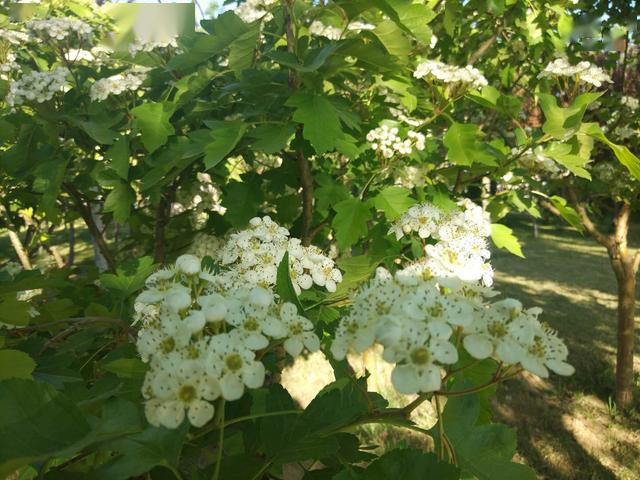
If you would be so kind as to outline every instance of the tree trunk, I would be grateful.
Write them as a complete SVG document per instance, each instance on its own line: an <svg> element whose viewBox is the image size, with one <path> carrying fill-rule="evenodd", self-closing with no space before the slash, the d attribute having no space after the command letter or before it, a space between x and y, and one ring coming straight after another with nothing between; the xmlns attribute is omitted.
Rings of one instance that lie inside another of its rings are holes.
<svg viewBox="0 0 640 480"><path fill-rule="evenodd" d="M29 270L32 268L27 252L22 244L21 240L17 233L10 229L8 229L8 232L11 243L22 266L25 270Z"/></svg>
<svg viewBox="0 0 640 480"><path fill-rule="evenodd" d="M617 406L625 411L632 406L633 398L634 376L635 316L636 274L632 260L629 255L623 255L618 264L614 264L618 284L617 339L616 386L615 398Z"/></svg>

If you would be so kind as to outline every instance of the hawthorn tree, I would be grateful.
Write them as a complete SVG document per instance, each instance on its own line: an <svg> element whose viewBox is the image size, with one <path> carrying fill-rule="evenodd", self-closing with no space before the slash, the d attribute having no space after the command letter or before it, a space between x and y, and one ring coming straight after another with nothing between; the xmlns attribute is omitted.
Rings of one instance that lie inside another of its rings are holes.
<svg viewBox="0 0 640 480"><path fill-rule="evenodd" d="M497 247L522 255L517 239L500 223L504 195L488 198L489 212L475 203L471 192L483 177L501 182L509 171L527 179L529 152L541 148L573 173L582 173L586 160L573 152L590 138L611 146L619 162L633 174L640 163L631 152L610 142L596 124L581 124L585 110L600 94L583 93L561 108L552 95L539 96L543 109L553 112L541 131L524 129L522 118L533 107L517 97L536 83L542 64L517 65L516 59L550 51L561 52L570 38L570 2L481 2L339 1L321 5L299 1L250 1L201 24L202 30L171 39L110 44L116 25L89 2L52 0L23 11L5 9L0 20L1 173L5 224L19 241L27 216L54 226L84 224L100 260L93 264L69 262L43 272L10 263L1 272L0 427L0 472L49 477L71 474L113 479L145 475L223 479L281 478L288 464L301 463L308 478L383 478L400 473L413 478L536 478L532 469L514 462L515 432L491 421L490 398L497 384L527 370L542 377L573 372L564 343L543 322L540 309L527 309L516 299L493 299L489 236ZM300 355L322 349L334 368L336 381L325 387L305 410L300 409L278 381L283 366ZM354 374L346 358L377 345L384 347L383 360L395 365L390 380L397 391L415 397L397 409ZM434 453L401 448L376 457L361 446L356 427L370 423L392 424L433 437ZM410 414L427 400L434 405L438 421L431 429L415 424ZM533 210L515 194L507 205ZM594 65L587 66L594 82L606 74ZM30 260L23 240L15 254Z"/></svg>

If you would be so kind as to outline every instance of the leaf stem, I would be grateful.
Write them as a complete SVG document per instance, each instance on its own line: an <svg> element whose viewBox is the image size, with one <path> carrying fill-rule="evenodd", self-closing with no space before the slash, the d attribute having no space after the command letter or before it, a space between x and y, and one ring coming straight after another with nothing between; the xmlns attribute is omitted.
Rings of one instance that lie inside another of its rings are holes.
<svg viewBox="0 0 640 480"><path fill-rule="evenodd" d="M219 408L220 408L219 429L219 437L217 449L217 455L216 462L213 475L211 480L219 480L220 476L222 458L224 441L224 435L225 425L224 421L225 413L225 400L221 400Z"/></svg>

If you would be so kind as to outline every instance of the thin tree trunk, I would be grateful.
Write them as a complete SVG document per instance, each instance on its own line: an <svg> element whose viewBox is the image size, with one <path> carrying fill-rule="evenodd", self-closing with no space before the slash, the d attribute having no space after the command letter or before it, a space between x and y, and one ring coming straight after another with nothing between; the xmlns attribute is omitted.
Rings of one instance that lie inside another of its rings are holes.
<svg viewBox="0 0 640 480"><path fill-rule="evenodd" d="M19 260L25 270L30 270L32 267L29 258L25 249L17 233L10 229L8 229L9 238Z"/></svg>
<svg viewBox="0 0 640 480"><path fill-rule="evenodd" d="M634 368L635 322L636 273L633 268L631 258L624 258L618 279L617 359L616 366L616 403L619 408L625 410L631 407L633 402Z"/></svg>
<svg viewBox="0 0 640 480"><path fill-rule="evenodd" d="M73 221L69 223L69 252L65 263L65 267L69 268L73 266L75 259L75 229Z"/></svg>

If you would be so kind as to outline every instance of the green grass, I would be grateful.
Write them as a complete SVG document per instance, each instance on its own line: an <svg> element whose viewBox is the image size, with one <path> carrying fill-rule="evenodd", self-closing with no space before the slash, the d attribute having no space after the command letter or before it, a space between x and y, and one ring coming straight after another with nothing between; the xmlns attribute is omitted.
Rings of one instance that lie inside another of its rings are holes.
<svg viewBox="0 0 640 480"><path fill-rule="evenodd" d="M493 263L496 273L496 287L505 294L521 299L530 306L538 306L544 309L543 319L559 332L570 348L570 362L576 366L576 374L569 378L554 376L547 381L527 376L500 387L496 403L497 419L518 427L519 460L529 464L545 479L640 479L640 419L636 409L627 419L619 415L613 402L616 335L616 282L604 250L589 237L556 226L541 228L539 238L533 238L533 229L520 226L515 230L523 244L524 260L502 252L495 252ZM635 228L630 239L632 245L639 244ZM636 371L640 362L640 349L636 343Z"/></svg>

